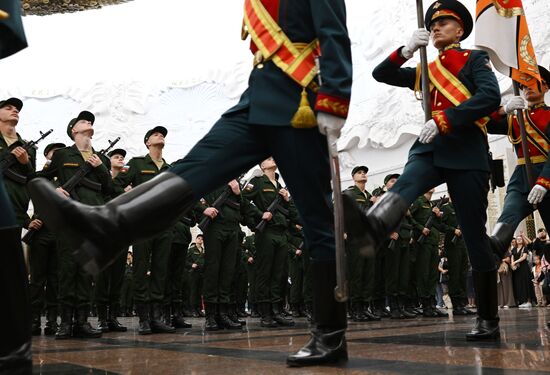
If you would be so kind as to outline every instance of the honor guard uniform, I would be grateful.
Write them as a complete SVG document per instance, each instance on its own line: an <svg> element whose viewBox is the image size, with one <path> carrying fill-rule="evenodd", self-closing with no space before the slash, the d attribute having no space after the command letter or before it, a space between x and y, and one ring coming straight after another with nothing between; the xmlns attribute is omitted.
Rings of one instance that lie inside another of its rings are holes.
<svg viewBox="0 0 550 375"><path fill-rule="evenodd" d="M94 206L104 204L112 194L112 182L110 174L110 160L105 156L98 156L91 145L91 139L94 133L93 126L96 117L90 112L82 111L78 116L70 121L67 127L67 134L75 143L71 146L56 150L48 167L37 175L53 180L59 191L54 193L57 196L65 195L64 200L74 199L81 203ZM56 334L56 339L66 339L72 337L94 338L101 336L101 331L92 328L87 319L91 309L92 278L76 261L73 256L74 248L70 236L62 233L58 238L59 264L59 303L61 307L61 323ZM91 164L93 168L72 191L67 191L62 187L76 174L85 167L85 163ZM76 323L72 326L73 312L76 317ZM44 217L42 211L36 210L39 216ZM48 221L44 219L45 225L49 225Z"/></svg>
<svg viewBox="0 0 550 375"><path fill-rule="evenodd" d="M157 236L133 245L134 297L135 304L139 319L139 334L162 333L175 333L175 327L166 325L162 318L163 312L164 294L166 286L166 278L172 238L172 226L168 225ZM162 150L164 146L164 140L167 134L167 129L161 126L157 126L145 132L144 143L150 152L146 156L131 158L127 165L117 176L114 180L115 195L122 194L127 186L131 186L132 190L156 176L169 169L170 165L162 158ZM155 221L160 218L151 216L148 220ZM146 275L150 270L150 276Z"/></svg>
<svg viewBox="0 0 550 375"><path fill-rule="evenodd" d="M537 92L530 88L522 88L523 96L528 102L527 109L523 97L514 97L500 110L494 113L488 127L490 133L497 134L506 134L513 145L518 158L518 162L508 184L503 209L491 236L496 251L501 257L508 248L517 227L522 220L537 209L546 227L550 227L550 200L546 194L550 186L550 164L547 159L550 151L550 108L544 103L544 95L548 92L550 83L550 71L539 65L539 69L542 79L541 91ZM528 179L524 152L521 144L522 140L516 110L522 109L532 170L535 185L531 187Z"/></svg>
<svg viewBox="0 0 550 375"><path fill-rule="evenodd" d="M194 243L192 244L188 250L187 261L188 267L188 271L190 274L190 305L193 311L193 317L199 317L203 316L201 307L202 303L203 274L205 259L204 234L198 234Z"/></svg>
<svg viewBox="0 0 550 375"><path fill-rule="evenodd" d="M110 265L97 276L94 289L98 320L98 325L97 329L106 332L112 331L117 332L126 332L127 328L118 321L118 317L120 314L120 306L121 292L127 258L127 251L121 253L111 265ZM111 175L113 179L121 172L124 167L124 159L126 156L126 150L118 148L111 151L106 155L110 158L111 168Z"/></svg>
<svg viewBox="0 0 550 375"><path fill-rule="evenodd" d="M380 320L380 316L369 312L368 307L369 303L373 303L375 282L375 256L367 257L360 256L360 248L358 245L358 240L352 233L347 233L346 246L350 283L351 317L353 321L359 322L373 320ZM365 188L367 180L368 167L364 166L357 166L352 169L351 175L354 181L354 185L347 188L343 194L355 201L358 207L365 212L372 206L371 195Z"/></svg>
<svg viewBox="0 0 550 375"><path fill-rule="evenodd" d="M49 230L47 226L40 221L40 226L25 235L26 241L30 249L29 257L30 271L29 291L32 311L32 335L41 335L41 316L44 306L46 306L46 325L44 329L44 335L55 335L58 327L57 323L58 309L58 270L57 239L54 233ZM44 150L44 155L47 161L43 169L48 168L54 153L57 149L67 147L62 143L51 143L46 146ZM39 220L36 214L33 220Z"/></svg>
<svg viewBox="0 0 550 375"><path fill-rule="evenodd" d="M253 41L252 50L255 56L255 66L250 75L249 84L238 104L223 114L221 118L184 158L177 162L170 171L110 202L108 206L92 213L86 208L46 198L49 187L39 179L30 186L33 201L47 212L59 230L66 224L86 243L79 252L83 263L91 270L103 268L117 250L128 244L154 235L173 223L200 198L272 155L275 159L293 196L304 225L304 235L311 251L315 321L311 339L302 350L288 358L287 363L292 366L315 365L347 360L345 337L346 319L345 304L336 302L334 296L336 281L334 227L332 205L328 202L331 195L330 168L326 134L337 139L348 115L352 78L351 46L346 25L345 0L295 0L290 7L285 0L245 0L245 23L244 38L249 32ZM77 229L85 217L93 222L94 231Z"/></svg>
<svg viewBox="0 0 550 375"><path fill-rule="evenodd" d="M462 49L459 43L469 35L473 27L473 20L466 7L456 0L439 0L430 5L425 15L426 29L430 30L434 45L439 51L438 57L429 65L430 93L432 117L423 127L418 140L413 144L403 173L392 189L381 198L365 216L358 211L353 202L344 201L344 207L347 214L346 226L352 226L357 233L366 232L364 246L367 253L374 251L398 225L412 202L420 195L432 188L446 182L450 193L453 197L474 273L475 288L479 302L478 317L472 331L466 335L468 340L494 339L499 336L496 279L496 267L485 230L489 176L489 161L486 131L488 116L496 110L500 103L500 92L497 80L490 67L487 52ZM401 68L417 49L429 43L428 31L421 29L415 31L407 46L399 48L373 70L373 75L376 81L420 91L421 68Z"/></svg>

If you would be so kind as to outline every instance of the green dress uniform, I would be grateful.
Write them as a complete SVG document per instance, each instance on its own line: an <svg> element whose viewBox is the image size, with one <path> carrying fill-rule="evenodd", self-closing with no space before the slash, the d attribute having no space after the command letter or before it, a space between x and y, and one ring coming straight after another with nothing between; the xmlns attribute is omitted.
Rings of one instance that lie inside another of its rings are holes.
<svg viewBox="0 0 550 375"><path fill-rule="evenodd" d="M286 264L287 250L286 232L287 228L287 219L280 209L276 209L273 213L273 218L268 222L263 232L257 233L255 237L256 255L255 261L256 271L256 295L259 312L262 317L262 325L268 327L278 326L273 321L274 317L279 324L292 324L290 320L286 319L282 316L281 305L283 293L281 289L281 276L284 272L284 268ZM275 184L264 174L263 176L253 178L243 192L244 197L254 203L249 218L256 223L261 222L263 214L275 199L280 199L279 205L285 210L289 210L289 203L280 196L279 191L282 187L278 180Z"/></svg>
<svg viewBox="0 0 550 375"><path fill-rule="evenodd" d="M370 314L366 317L365 313L366 307L373 301L375 288L375 267L377 258L380 254L370 257L363 257L360 253L360 249L355 240L354 236L348 233L346 243L346 249L349 279L351 310L351 318L355 321L364 321L369 320ZM347 188L343 193L353 199L360 208L367 211L372 205L371 199L372 195L367 191L362 191L355 185Z"/></svg>
<svg viewBox="0 0 550 375"><path fill-rule="evenodd" d="M205 261L205 247L199 247L195 244L192 244L188 251L188 271L190 275L190 304L193 311L193 316L196 317L200 316L203 284L203 273ZM196 264L197 268L192 268L192 264Z"/></svg>
<svg viewBox="0 0 550 375"><path fill-rule="evenodd" d="M167 274L170 252L173 236L173 228L169 226L156 236L133 245L134 300L142 326L145 321L150 321L152 332L175 332L174 328L170 329L162 322L162 307L166 286ZM164 160L160 169L149 154L130 159L127 166L121 170L114 180L114 190L116 195L122 194L127 186L134 188L152 179L161 173L169 169L170 165ZM147 327L143 326L144 333L148 332ZM149 220L159 220L152 216ZM150 271L149 276L146 274Z"/></svg>
<svg viewBox="0 0 550 375"><path fill-rule="evenodd" d="M9 174L4 174L4 185L15 211L17 223L21 228L27 228L30 222L30 219L27 213L30 199L27 192L26 187L27 179L33 175L35 171L36 157L36 150L32 147L28 152L29 162L25 165L18 163L11 167L10 169L22 178L21 180L11 178ZM17 133L17 141L10 147L4 137L0 133L0 160L5 158L11 153L11 149L17 145L22 145L27 142L20 137Z"/></svg>
<svg viewBox="0 0 550 375"><path fill-rule="evenodd" d="M59 284L59 302L61 306L62 323L56 337L61 339L69 337L73 310L77 310L77 322L73 330L73 335L79 335L91 337L97 336L96 330L89 330L87 319L91 307L92 277L83 270L73 257L74 248L70 244L69 239L63 235L58 236L59 268L58 280ZM80 203L96 206L106 203L112 192L112 181L110 173L110 162L107 157L101 156L102 164L92 170L85 178L99 185L100 190L91 189L88 185L81 184L74 188ZM55 179L55 184L62 187L86 162L80 151L74 145L69 147L61 148L55 151L50 166L37 174L50 179Z"/></svg>
<svg viewBox="0 0 550 375"><path fill-rule="evenodd" d="M455 230L460 228L456 214L455 208L451 202L447 202L441 208L443 215L438 226L444 233L444 244L445 254L447 258L449 275L448 285L449 293L452 302L454 315L468 315L469 310L464 309L467 303L466 282L469 265L467 250L462 236L456 236Z"/></svg>

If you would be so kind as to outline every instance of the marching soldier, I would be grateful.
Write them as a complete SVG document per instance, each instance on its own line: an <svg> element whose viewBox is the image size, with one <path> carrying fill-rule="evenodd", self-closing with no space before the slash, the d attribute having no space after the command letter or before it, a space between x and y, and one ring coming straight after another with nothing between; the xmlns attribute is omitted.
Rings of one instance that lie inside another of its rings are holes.
<svg viewBox="0 0 550 375"><path fill-rule="evenodd" d="M127 252L122 252L111 265L98 275L95 286L95 302L97 307L98 325L97 329L106 332L112 331L117 332L126 332L127 328L120 323L117 318L120 314L120 306L121 292L126 264L126 256ZM118 176L124 167L125 163L126 151L123 149L115 149L108 153L111 165L111 176L114 180Z"/></svg>
<svg viewBox="0 0 550 375"><path fill-rule="evenodd" d="M104 204L112 192L112 182L110 174L110 160L105 156L98 156L92 146L91 140L94 134L93 125L96 117L90 112L82 111L76 118L71 120L67 127L67 135L75 142L72 146L58 149L53 155L51 164L38 175L54 180L58 186L56 196L63 196L65 201L70 199L72 193L82 203L92 205ZM92 328L88 320L91 305L92 279L73 258L74 249L71 245L71 239L66 235L61 234L58 238L59 264L59 302L61 306L61 323L56 334L56 339L66 339L71 337L94 338L101 336L101 331ZM94 168L71 193L63 189L64 184L82 168L86 162ZM77 317L73 327L73 313ZM39 210L38 215L43 215Z"/></svg>
<svg viewBox="0 0 550 375"><path fill-rule="evenodd" d="M403 173L392 189L377 202L366 216L361 214L352 202L344 201L348 217L347 227L352 226L357 233L365 232L365 253L373 252L398 225L412 202L422 193L445 182L454 200L461 228L474 272L474 283L479 303L478 316L474 328L465 336L469 340L495 339L499 336L496 277L496 266L490 250L489 239L485 232L489 170L488 146L485 126L488 121L487 117L497 109L500 103L500 91L496 78L489 65L488 55L482 51L461 49L460 44L472 31L473 21L469 11L457 0L439 0L430 5L425 15L426 29L416 30L407 45L398 49L374 69L373 76L378 81L419 90L418 79L421 75L419 68L400 68L418 48L428 45L430 34L434 45L439 51L437 59L429 65L431 86L432 119L426 122L417 141L412 147Z"/></svg>
<svg viewBox="0 0 550 375"><path fill-rule="evenodd" d="M166 277L172 239L172 227L166 227L163 231L153 238L137 243L133 245L134 299L136 308L139 318L138 334L163 333L175 333L175 328L166 324L162 321L164 296L166 285ZM133 189L152 179L157 175L169 169L170 165L166 162L162 156L167 129L161 126L157 126L145 132L144 143L149 153L141 157L135 157L130 160L127 167L122 169L114 180L115 195L122 194L129 185ZM150 220L157 220L157 217L150 217ZM150 271L149 277L146 275Z"/></svg>
<svg viewBox="0 0 550 375"><path fill-rule="evenodd" d="M44 329L44 335L54 335L58 328L57 322L58 310L58 271L57 240L55 235L40 220L35 217L29 228L33 228L32 240L30 244L30 274L29 291L31 303L32 315L32 335L41 335L41 313L45 304L46 307L46 325ZM46 146L44 150L44 155L47 160L44 168L47 169L56 150L67 146L62 143L53 143ZM33 227L33 222L39 224Z"/></svg>
<svg viewBox="0 0 550 375"><path fill-rule="evenodd" d="M373 320L380 320L380 316L372 313L367 308L369 303L373 302L375 282L375 267L376 257L362 257L360 254L360 248L358 245L358 239L348 232L346 243L346 247L348 258L348 264L350 279L350 288L351 316L352 320L357 322ZM352 171L352 177L354 181L354 185L347 188L343 193L354 200L361 210L367 211L372 205L372 195L365 188L367 181L368 166L355 166Z"/></svg>
<svg viewBox="0 0 550 375"><path fill-rule="evenodd" d="M197 234L195 241L188 250L188 260L187 262L189 266L188 270L190 274L190 303L193 313L193 317L200 317L204 316L201 309L201 304L203 284L203 274L205 259L204 234Z"/></svg>
<svg viewBox="0 0 550 375"><path fill-rule="evenodd" d="M330 168L326 134L333 140L339 137L348 113L352 79L350 43L346 25L345 0L296 0L290 8L287 3L273 0L245 0L245 37L249 30L253 41L251 48L256 57L248 87L237 105L225 113L204 138L181 160L170 171L110 202L108 206L92 213L83 207L45 199L48 186L38 179L29 186L33 199L59 230L66 224L71 223L71 232L86 242L79 254L87 258L82 260L90 269L101 268L121 246L156 234L193 206L198 199L271 155L275 158L293 196L304 225L304 234L312 256L313 300L316 325L310 341L295 355L288 356L287 363L292 366L316 365L347 360L347 347L345 341L346 317L345 304L336 302L333 291L336 284L334 228L332 206L326 201L330 195ZM84 219L104 223L91 226L95 231L76 229ZM314 82L317 71L315 61L317 55L322 76ZM308 103L313 104L317 113L313 112ZM257 239L259 257L261 241ZM101 259L91 254L104 254ZM259 302L264 296L258 295Z"/></svg>

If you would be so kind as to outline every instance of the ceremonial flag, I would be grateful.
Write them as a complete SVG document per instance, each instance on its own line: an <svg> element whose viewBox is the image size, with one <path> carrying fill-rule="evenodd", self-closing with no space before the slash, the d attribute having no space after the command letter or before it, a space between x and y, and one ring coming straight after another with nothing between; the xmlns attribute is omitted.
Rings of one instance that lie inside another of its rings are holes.
<svg viewBox="0 0 550 375"><path fill-rule="evenodd" d="M525 14L521 0L477 0L476 4L475 41L476 46L488 52L495 68L502 74L510 77L521 85L533 88L540 92L540 83L541 79L536 58L529 31Z"/></svg>

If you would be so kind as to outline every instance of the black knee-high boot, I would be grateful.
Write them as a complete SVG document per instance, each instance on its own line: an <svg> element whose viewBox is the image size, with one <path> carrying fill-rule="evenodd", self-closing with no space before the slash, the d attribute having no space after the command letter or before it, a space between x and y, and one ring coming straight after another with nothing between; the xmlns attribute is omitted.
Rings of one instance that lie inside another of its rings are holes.
<svg viewBox="0 0 550 375"><path fill-rule="evenodd" d="M114 199L102 206L89 206L60 196L50 182L42 178L33 179L28 185L28 189L35 205L35 209L54 231L65 233L73 247L80 249L75 252L76 260L91 274L96 274L112 262L120 255L122 248L125 252L129 245L151 237L170 226L186 211L193 206L196 200L188 184L180 177L170 172L164 172L151 180L138 186Z"/></svg>
<svg viewBox="0 0 550 375"><path fill-rule="evenodd" d="M313 272L313 312L315 327L311 333L311 338L307 344L296 353L287 357L287 364L290 366L303 366L318 365L342 361L346 361L348 357L345 336L347 324L346 303L340 303L335 300L334 293L334 289L336 285L336 266L335 261L318 261L312 260L311 265Z"/></svg>
<svg viewBox="0 0 550 375"><path fill-rule="evenodd" d="M471 332L466 334L466 338L471 341L484 340L497 340L500 336L499 326L498 307L497 282L497 271L482 272L473 271L472 276L476 295L477 313L476 322Z"/></svg>
<svg viewBox="0 0 550 375"><path fill-rule="evenodd" d="M0 341L0 373L21 374L30 374L32 370L31 343L31 314L27 284L27 277L21 245L21 227L15 226L0 229L0 242L2 249L0 253L0 300L3 301L3 306L0 310L0 321L5 322Z"/></svg>

